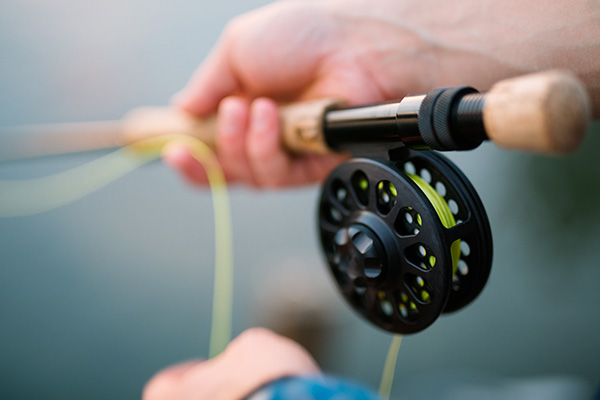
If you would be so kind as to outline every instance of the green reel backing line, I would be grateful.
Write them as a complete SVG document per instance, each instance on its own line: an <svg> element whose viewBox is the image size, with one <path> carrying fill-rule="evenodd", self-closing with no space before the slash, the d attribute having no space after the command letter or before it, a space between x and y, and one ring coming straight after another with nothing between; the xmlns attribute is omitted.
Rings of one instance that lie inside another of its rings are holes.
<svg viewBox="0 0 600 400"><path fill-rule="evenodd" d="M407 173L408 177L413 180L423 192L432 204L442 223L445 228L451 228L456 225L455 219L447 203L440 193L439 193L422 178L412 173ZM456 240L451 246L452 271L455 275L460 257L460 240ZM434 268L436 260L435 256L431 255L427 260L430 267ZM404 215L409 223L412 218L411 214L409 213ZM417 222L421 225L420 215ZM439 185L440 191L443 191L442 186L443 185Z"/></svg>
<svg viewBox="0 0 600 400"><path fill-rule="evenodd" d="M320 231L323 249L332 273L346 300L362 315L376 325L388 331L405 334L418 332L429 326L443 313L458 310L472 301L482 290L489 275L492 257L491 232L483 205L469 181L449 160L438 154L405 149L403 155L394 161L364 158L353 159L339 166L324 183L319 210Z"/></svg>

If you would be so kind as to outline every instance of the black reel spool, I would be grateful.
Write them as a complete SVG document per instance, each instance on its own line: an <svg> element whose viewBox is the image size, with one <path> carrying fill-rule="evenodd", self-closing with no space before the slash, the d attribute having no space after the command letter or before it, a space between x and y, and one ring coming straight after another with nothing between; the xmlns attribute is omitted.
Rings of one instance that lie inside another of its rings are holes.
<svg viewBox="0 0 600 400"><path fill-rule="evenodd" d="M356 158L342 164L329 176L322 189L319 214L321 242L331 270L344 296L353 308L374 324L388 331L405 334L419 332L433 323L441 314L458 310L472 301L482 290L489 276L492 258L492 241L489 223L482 203L469 181L452 162L437 153L405 149L404 153L394 161L365 158ZM444 212L452 214L453 223L442 221ZM425 192L437 192L437 201L432 202Z"/></svg>

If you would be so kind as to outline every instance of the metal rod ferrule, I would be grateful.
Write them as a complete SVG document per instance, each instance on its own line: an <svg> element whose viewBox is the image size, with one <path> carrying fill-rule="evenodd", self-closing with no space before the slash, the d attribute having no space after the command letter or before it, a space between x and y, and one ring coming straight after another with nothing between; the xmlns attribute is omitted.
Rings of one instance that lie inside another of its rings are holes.
<svg viewBox="0 0 600 400"><path fill-rule="evenodd" d="M329 146L336 149L350 149L362 146L368 146L378 148L386 148L397 147L403 144L412 148L421 148L425 146L418 129L418 117L420 105L426 95L409 95L399 101L356 107L352 107L330 110L325 114L324 129L325 135Z"/></svg>

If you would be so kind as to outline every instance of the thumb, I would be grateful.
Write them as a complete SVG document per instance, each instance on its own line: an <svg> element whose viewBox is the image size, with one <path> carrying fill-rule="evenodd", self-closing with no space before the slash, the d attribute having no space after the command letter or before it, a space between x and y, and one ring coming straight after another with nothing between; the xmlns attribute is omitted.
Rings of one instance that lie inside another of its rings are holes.
<svg viewBox="0 0 600 400"><path fill-rule="evenodd" d="M214 48L206 59L194 73L185 87L172 98L172 103L185 111L195 115L202 116L214 113L217 109L218 105L223 98L240 91L240 86L239 81L235 74L230 62L230 54L229 47L224 43L220 43Z"/></svg>

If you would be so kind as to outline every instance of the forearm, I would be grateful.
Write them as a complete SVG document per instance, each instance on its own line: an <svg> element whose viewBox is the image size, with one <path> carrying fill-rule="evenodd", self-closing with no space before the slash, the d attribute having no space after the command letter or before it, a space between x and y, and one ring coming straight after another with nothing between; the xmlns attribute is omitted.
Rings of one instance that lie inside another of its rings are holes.
<svg viewBox="0 0 600 400"><path fill-rule="evenodd" d="M506 77L552 68L571 69L586 85L592 98L595 117L600 117L600 0L559 0L550 2L541 0L464 0L452 2L437 0L423 0L418 2L395 0L380 0L374 3L363 0L331 0L344 10L350 20L364 21L371 26L370 33L359 40L372 40L371 46L356 46L370 50L358 58L366 60L364 65L376 78L388 97L398 97L413 89L415 85L425 89L458 84L470 84L484 91L495 82Z"/></svg>

